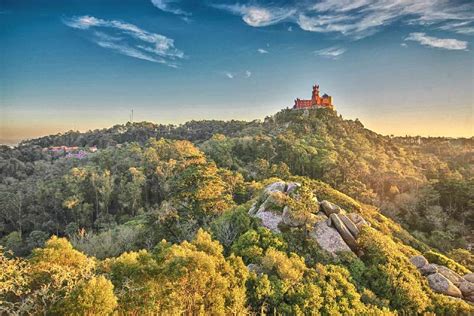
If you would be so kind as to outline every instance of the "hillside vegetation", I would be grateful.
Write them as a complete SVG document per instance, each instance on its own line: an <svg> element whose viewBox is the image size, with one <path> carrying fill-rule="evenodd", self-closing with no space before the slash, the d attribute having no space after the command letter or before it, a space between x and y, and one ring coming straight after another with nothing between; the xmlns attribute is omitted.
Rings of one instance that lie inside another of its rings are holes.
<svg viewBox="0 0 474 316"><path fill-rule="evenodd" d="M326 110L295 111L284 110L260 122L193 121L180 126L167 126L148 123L136 123L83 133L72 132L26 141L14 148L2 147L0 161L0 241L2 245L0 287L0 310L6 313L106 315L116 311L122 314L258 314L386 314L429 313L457 315L472 313L474 256L469 250L474 223L473 139L394 137L382 136L367 129L358 121L345 120L334 112ZM448 280L446 289L435 288L436 277ZM53 146L78 146L73 149L58 149ZM323 236L331 236L329 244Z"/></svg>

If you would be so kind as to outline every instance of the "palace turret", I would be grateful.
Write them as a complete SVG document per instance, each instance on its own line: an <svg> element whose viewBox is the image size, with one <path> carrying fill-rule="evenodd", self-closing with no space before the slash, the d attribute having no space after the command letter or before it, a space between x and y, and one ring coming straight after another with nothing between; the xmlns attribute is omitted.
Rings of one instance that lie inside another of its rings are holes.
<svg viewBox="0 0 474 316"><path fill-rule="evenodd" d="M334 107L332 103L332 96L326 95L328 94L323 94L321 97L319 94L319 84L318 86L317 84L313 86L312 96L311 100L302 100L298 98L296 99L294 104L293 109L298 109L319 108L325 108L334 109Z"/></svg>

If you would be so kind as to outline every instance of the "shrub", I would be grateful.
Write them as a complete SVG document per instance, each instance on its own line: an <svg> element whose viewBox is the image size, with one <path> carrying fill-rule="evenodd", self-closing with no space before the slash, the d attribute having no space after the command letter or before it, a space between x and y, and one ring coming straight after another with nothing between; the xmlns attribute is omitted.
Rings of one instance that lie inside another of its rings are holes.
<svg viewBox="0 0 474 316"><path fill-rule="evenodd" d="M362 229L359 239L359 242L364 254L362 258L367 266L364 276L367 281L367 286L378 296L390 300L390 306L398 311L421 313L426 310L430 302L429 298L423 289L422 277L415 267L410 263L408 259L400 250L397 244L388 237L373 229L369 228Z"/></svg>
<svg viewBox="0 0 474 316"><path fill-rule="evenodd" d="M459 248L453 250L448 253L448 257L452 258L455 261L459 263L467 268L472 271L474 271L474 254L466 249Z"/></svg>
<svg viewBox="0 0 474 316"><path fill-rule="evenodd" d="M447 257L439 253L433 251L429 251L424 253L424 255L429 262L445 266L450 269L459 274L463 275L471 272L471 271L462 265Z"/></svg>

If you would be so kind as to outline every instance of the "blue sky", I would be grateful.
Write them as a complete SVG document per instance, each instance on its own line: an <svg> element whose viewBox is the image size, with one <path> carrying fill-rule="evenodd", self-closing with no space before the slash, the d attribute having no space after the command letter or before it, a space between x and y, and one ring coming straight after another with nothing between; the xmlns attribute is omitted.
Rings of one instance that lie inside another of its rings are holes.
<svg viewBox="0 0 474 316"><path fill-rule="evenodd" d="M144 120L162 123L180 123L192 119L260 119L292 104L295 97L310 98L312 83L319 82L322 91L332 95L338 112L348 118L359 118L367 127L384 134L473 136L473 67L474 5L468 1L423 0L389 1L359 0L287 1L189 1L185 0L81 1L35 1L1 0L0 5L0 38L2 45L0 60L0 142L6 142L74 129L84 130L111 126L128 120L130 109L134 109L135 121Z"/></svg>

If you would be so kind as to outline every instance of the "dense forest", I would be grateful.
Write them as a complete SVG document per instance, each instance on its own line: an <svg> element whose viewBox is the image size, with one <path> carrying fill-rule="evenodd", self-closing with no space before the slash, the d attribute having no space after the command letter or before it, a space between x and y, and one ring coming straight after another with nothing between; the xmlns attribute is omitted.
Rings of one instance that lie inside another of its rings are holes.
<svg viewBox="0 0 474 316"><path fill-rule="evenodd" d="M0 312L16 314L108 315L115 311L121 314L325 314L401 314L430 313L455 315L473 313L474 283L470 279L474 270L474 169L474 138L462 139L382 136L365 128L359 120L345 120L334 111L322 109L304 111L284 110L262 121L193 121L179 126L133 123L83 133L71 132L24 141L14 148L3 146L0 150L0 265ZM331 252L315 234L319 225L327 220L329 229L349 228L352 234L341 233L343 251ZM449 278L450 293L437 290L432 284L437 276ZM415 258L426 260L426 264L418 264ZM339 216L346 224L338 224Z"/></svg>

